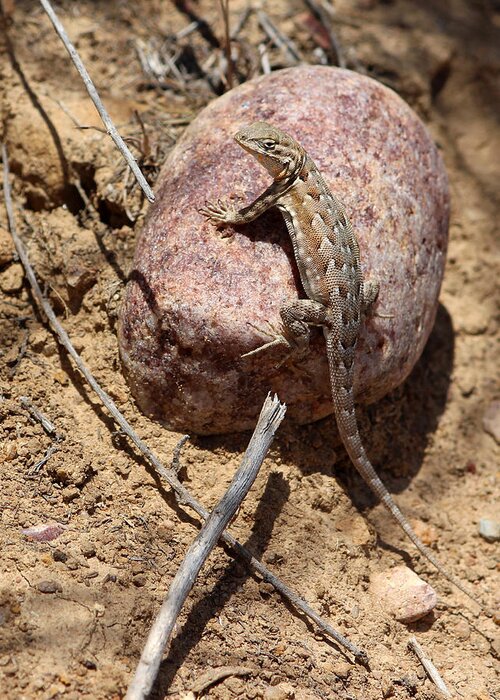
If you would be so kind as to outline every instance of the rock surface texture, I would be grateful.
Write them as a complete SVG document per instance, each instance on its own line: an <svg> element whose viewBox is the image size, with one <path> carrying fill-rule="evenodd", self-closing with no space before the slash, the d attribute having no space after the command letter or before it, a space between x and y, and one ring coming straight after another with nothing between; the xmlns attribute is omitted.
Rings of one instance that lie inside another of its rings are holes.
<svg viewBox="0 0 500 700"><path fill-rule="evenodd" d="M256 120L265 120L290 133L306 148L335 194L342 200L358 236L365 279L380 281L380 294L372 315L363 326L356 358L356 392L359 402L373 402L402 383L419 358L434 322L446 254L449 208L447 176L436 148L420 119L393 91L357 73L329 67L305 66L279 71L246 83L212 102L190 125L169 156L156 184L156 196L139 239L122 309L119 336L122 361L131 389L142 411L171 428L203 434L228 432L252 428L267 391L275 391L288 406L288 416L302 423L316 420L333 412L323 337L317 330L308 356L299 363L276 366L282 357L273 350L245 360L240 356L269 340L265 332L278 327L281 301L303 295L284 222L277 211L271 211L250 225L232 229L234 236L226 239L197 212L205 201L229 197L241 207L253 200L271 183L267 172L232 140L236 130Z"/></svg>

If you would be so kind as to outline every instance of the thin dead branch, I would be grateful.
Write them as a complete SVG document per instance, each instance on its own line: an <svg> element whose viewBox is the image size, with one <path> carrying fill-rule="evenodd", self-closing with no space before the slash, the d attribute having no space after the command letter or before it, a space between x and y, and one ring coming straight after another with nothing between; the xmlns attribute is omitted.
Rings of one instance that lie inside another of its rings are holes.
<svg viewBox="0 0 500 700"><path fill-rule="evenodd" d="M191 692L198 695L204 692L207 688L231 676L245 676L253 674L253 669L243 666L221 666L223 667L211 668L209 669L200 676L190 688Z"/></svg>
<svg viewBox="0 0 500 700"><path fill-rule="evenodd" d="M197 30L199 26L199 22L197 21L192 21L191 23L184 28L178 32L177 32L175 36L176 40L179 40L185 37L190 35L193 32Z"/></svg>
<svg viewBox="0 0 500 700"><path fill-rule="evenodd" d="M280 403L277 397L272 398L268 395L263 405L257 424L239 468L236 472L228 489L212 511L190 547L171 584L168 593L152 626L133 679L125 696L126 700L142 700L148 696L154 684L165 649L173 630L175 622L186 599L203 565L253 484L275 434L285 415L286 406Z"/></svg>
<svg viewBox="0 0 500 700"><path fill-rule="evenodd" d="M132 171L144 193L149 201L153 202L155 198L152 190L146 180L132 154L115 127L99 96L97 91L79 55L70 40L62 24L57 16L48 0L40 0L41 5L47 14L83 81L88 93L94 104L106 128L107 132L111 137Z"/></svg>
<svg viewBox="0 0 500 700"><path fill-rule="evenodd" d="M47 434L57 441L61 441L63 437L57 430L51 421L40 411L32 403L27 396L22 396L20 399L21 404L25 407L35 420L39 422Z"/></svg>
<svg viewBox="0 0 500 700"><path fill-rule="evenodd" d="M220 43L205 19L199 16L191 0L174 0L174 4L178 11L186 15L191 21L196 23L196 28L205 41L214 49L220 49Z"/></svg>
<svg viewBox="0 0 500 700"><path fill-rule="evenodd" d="M28 478L34 478L40 471L49 460L53 454L59 450L59 446L56 444L51 444L45 452L44 456L33 465L30 468L28 472Z"/></svg>
<svg viewBox="0 0 500 700"><path fill-rule="evenodd" d="M62 434L59 433L51 421L38 409L31 402L28 397L22 396L20 399L21 404L26 408L33 418L35 420L40 423L47 435L52 438L54 442L47 449L43 457L30 467L28 474L29 479L35 477L49 460L53 454L59 450L59 444L64 439Z"/></svg>
<svg viewBox="0 0 500 700"><path fill-rule="evenodd" d="M252 7L249 4L241 14L233 30L230 35L231 40L236 40L238 36L244 27L249 18L253 11Z"/></svg>
<svg viewBox="0 0 500 700"><path fill-rule="evenodd" d="M79 370L119 426L155 470L157 474L167 482L176 494L180 502L191 508L205 521L210 514L190 493L179 480L174 470L166 468L151 450L139 437L119 410L116 405L95 379L76 351L68 335L56 316L49 301L43 294L24 246L17 233L10 188L8 156L6 146L2 143L4 197L6 206L10 232L36 301L43 310L58 340L65 348ZM295 609L300 611L317 625L325 635L349 651L359 663L368 664L367 654L347 639L324 620L301 598L271 572L228 532L224 532L221 538L239 558L246 562L249 568L273 586Z"/></svg>
<svg viewBox="0 0 500 700"><path fill-rule="evenodd" d="M177 475L181 469L180 456L181 450L185 443L189 440L190 436L186 434L186 435L182 436L174 449L172 458L171 463L171 467Z"/></svg>
<svg viewBox="0 0 500 700"><path fill-rule="evenodd" d="M229 89L232 89L234 84L234 67L231 50L231 36L229 26L229 0L219 0L222 16L224 28L224 50L226 57L227 66L226 77L227 84Z"/></svg>
<svg viewBox="0 0 500 700"><path fill-rule="evenodd" d="M286 54L291 62L295 64L301 61L300 55L294 43L275 25L264 11L260 10L257 13L258 20L261 27L271 41Z"/></svg>
<svg viewBox="0 0 500 700"><path fill-rule="evenodd" d="M442 694L446 697L451 698L452 696L446 685L432 661L426 654L414 636L411 636L408 642L408 648L414 652L430 678Z"/></svg>
<svg viewBox="0 0 500 700"><path fill-rule="evenodd" d="M330 57L333 64L343 68L347 66L335 32L333 28L333 18L323 5L320 0L305 0L305 2L313 14L319 21L327 33L330 45Z"/></svg>
<svg viewBox="0 0 500 700"><path fill-rule="evenodd" d="M263 74L267 75L271 73L271 69L269 60L269 56L267 46L262 43L258 45L259 56L261 62L261 66Z"/></svg>

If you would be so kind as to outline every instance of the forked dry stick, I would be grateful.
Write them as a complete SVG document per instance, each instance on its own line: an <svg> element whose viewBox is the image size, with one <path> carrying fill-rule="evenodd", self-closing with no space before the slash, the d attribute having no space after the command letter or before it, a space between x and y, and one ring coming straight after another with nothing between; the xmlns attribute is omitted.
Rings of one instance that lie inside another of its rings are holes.
<svg viewBox="0 0 500 700"><path fill-rule="evenodd" d="M153 467L158 475L164 479L175 492L180 502L191 508L205 521L210 514L190 493L179 480L174 470L167 469L150 449L138 436L107 393L100 386L82 360L72 344L69 337L57 318L49 302L43 294L36 277L23 244L17 233L10 190L7 148L2 144L4 195L10 230L15 246L36 300L44 312L59 341L65 348L79 370L123 431ZM326 636L332 639L353 654L357 661L363 664L368 664L367 654L347 639L324 620L301 598L271 572L231 535L225 531L221 538L251 569L274 587L295 609L300 611L317 625Z"/></svg>
<svg viewBox="0 0 500 700"><path fill-rule="evenodd" d="M212 511L187 552L170 586L168 593L154 622L135 673L124 700L142 700L149 695L156 678L165 648L170 638L176 620L201 568L251 487L274 437L276 431L283 419L286 411L286 406L280 403L277 397L272 398L269 394L264 403L255 429L246 451L241 465L235 474L228 489Z"/></svg>
<svg viewBox="0 0 500 700"><path fill-rule="evenodd" d="M96 89L78 53L69 38L62 24L57 16L48 0L40 0L41 5L47 14L64 45L84 83L85 87L97 110L106 128L107 132L111 137L122 154L137 180L144 193L149 201L153 202L155 197L151 188L147 182L136 161L114 125L100 98Z"/></svg>

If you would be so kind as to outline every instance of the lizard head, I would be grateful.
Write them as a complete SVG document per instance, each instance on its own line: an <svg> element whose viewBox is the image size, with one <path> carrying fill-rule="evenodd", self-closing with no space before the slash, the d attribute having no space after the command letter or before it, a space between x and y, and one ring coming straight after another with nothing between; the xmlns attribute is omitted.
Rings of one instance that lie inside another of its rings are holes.
<svg viewBox="0 0 500 700"><path fill-rule="evenodd" d="M243 128L236 133L234 138L239 145L254 156L276 180L283 180L298 173L303 166L306 155L304 150L293 138L276 127L264 122L257 122Z"/></svg>

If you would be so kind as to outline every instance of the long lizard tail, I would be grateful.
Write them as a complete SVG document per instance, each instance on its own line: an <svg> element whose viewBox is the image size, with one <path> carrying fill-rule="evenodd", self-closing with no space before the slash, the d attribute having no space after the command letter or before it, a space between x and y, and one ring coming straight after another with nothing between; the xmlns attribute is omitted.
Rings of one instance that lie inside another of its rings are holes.
<svg viewBox="0 0 500 700"><path fill-rule="evenodd" d="M332 336L327 335L326 339L335 414L338 428L342 440L352 462L364 480L370 488L381 501L409 538L426 559L432 563L438 571L484 610L483 606L474 595L456 576L446 570L431 550L423 544L412 528L410 524L398 507L385 486L375 471L364 449L359 432L355 413L355 409L352 380L352 370L345 367L335 340Z"/></svg>

